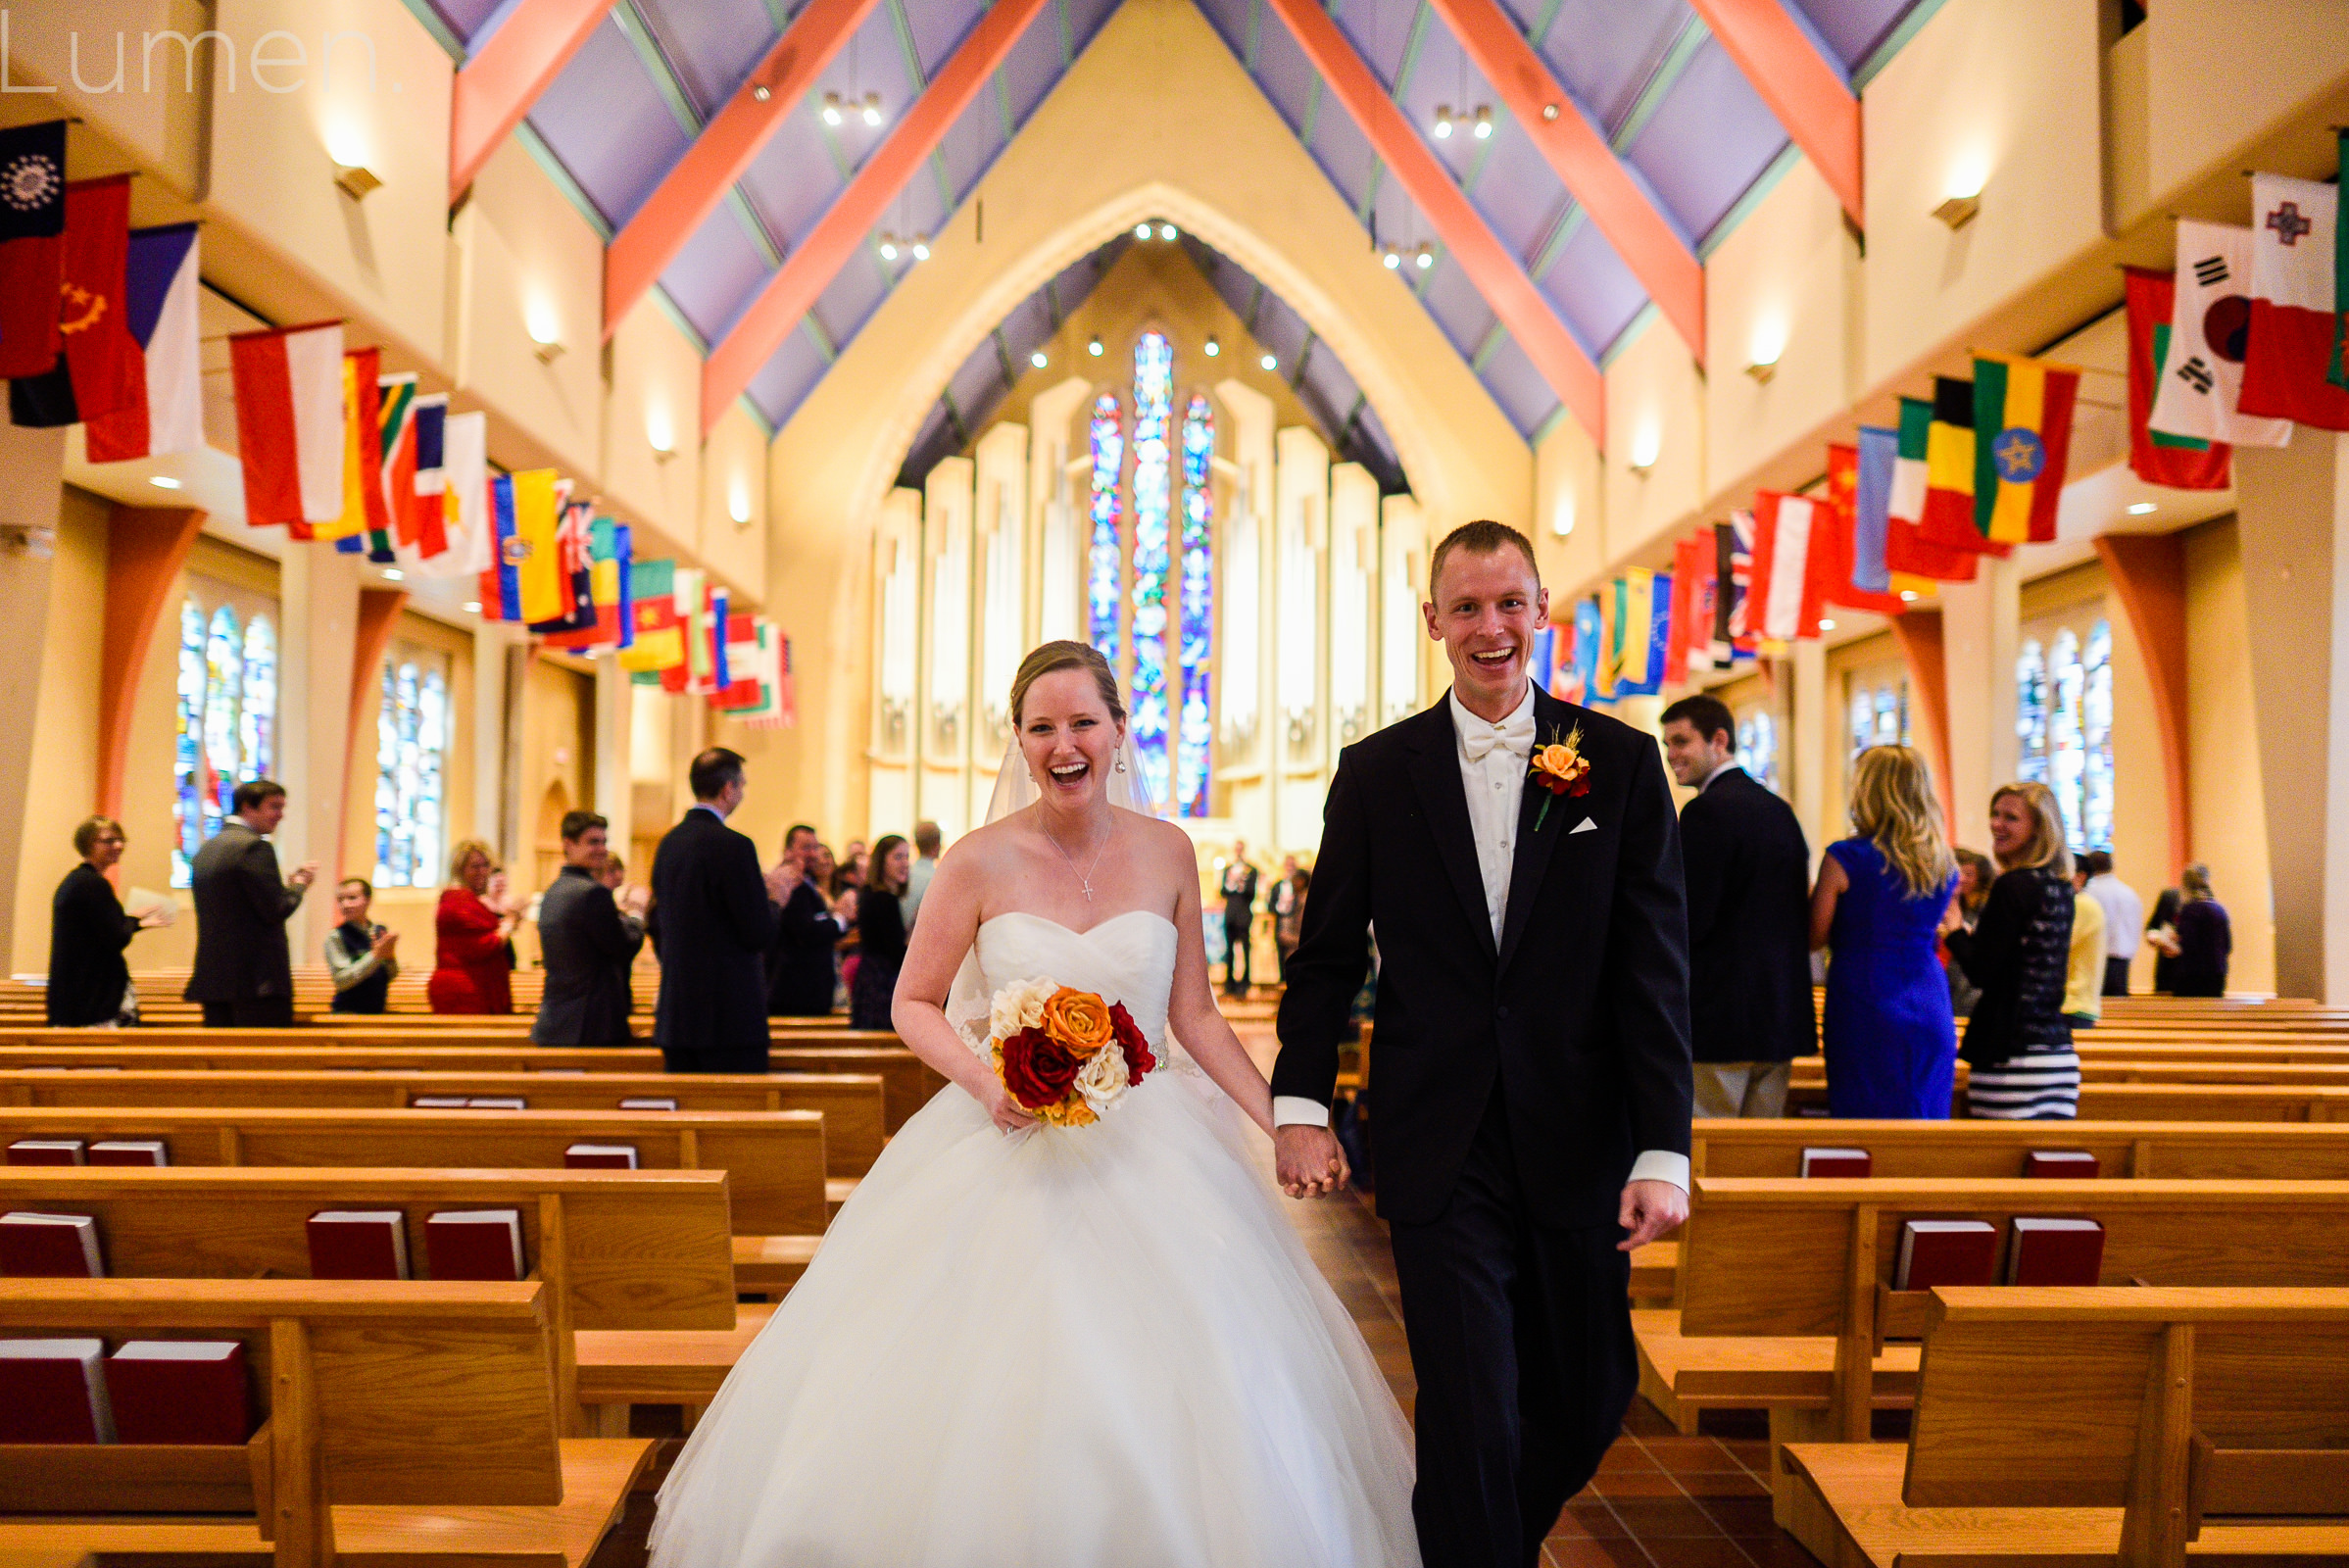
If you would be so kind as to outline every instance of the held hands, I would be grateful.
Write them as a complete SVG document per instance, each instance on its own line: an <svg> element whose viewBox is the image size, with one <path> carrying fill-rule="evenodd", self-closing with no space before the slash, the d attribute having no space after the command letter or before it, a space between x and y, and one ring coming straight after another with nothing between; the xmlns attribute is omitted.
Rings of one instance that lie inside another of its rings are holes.
<svg viewBox="0 0 2349 1568"><path fill-rule="evenodd" d="M395 956L398 940L398 932L386 929L374 938L371 944L371 951L378 959L387 959Z"/></svg>
<svg viewBox="0 0 2349 1568"><path fill-rule="evenodd" d="M770 902L780 905L787 903L792 888L801 878L798 858L786 857L765 871L763 878L766 893Z"/></svg>
<svg viewBox="0 0 2349 1568"><path fill-rule="evenodd" d="M1277 1178L1284 1193L1293 1199L1323 1198L1345 1189L1351 1175L1340 1144L1331 1129L1300 1123L1277 1127L1274 1134Z"/></svg>
<svg viewBox="0 0 2349 1568"><path fill-rule="evenodd" d="M318 867L317 861L306 861L299 865L288 878L288 887L298 890L307 889L316 879Z"/></svg>
<svg viewBox="0 0 2349 1568"><path fill-rule="evenodd" d="M1628 1183L1622 1195L1617 1223L1631 1233L1618 1247L1628 1252L1652 1241L1685 1221L1688 1212L1688 1197L1685 1191L1673 1183L1655 1180L1640 1180Z"/></svg>
<svg viewBox="0 0 2349 1568"><path fill-rule="evenodd" d="M649 890L640 885L630 884L623 888L618 897L618 905L623 913L642 916L649 907L650 900Z"/></svg>

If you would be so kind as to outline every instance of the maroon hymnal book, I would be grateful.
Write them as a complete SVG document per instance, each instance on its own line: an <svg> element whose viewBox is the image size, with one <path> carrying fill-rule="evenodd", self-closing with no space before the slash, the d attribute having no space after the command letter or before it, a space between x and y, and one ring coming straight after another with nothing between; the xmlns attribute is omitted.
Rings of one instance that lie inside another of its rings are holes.
<svg viewBox="0 0 2349 1568"><path fill-rule="evenodd" d="M2093 1179L2100 1176L2100 1162L2095 1154L2082 1151L2059 1150L2032 1150L2026 1152L2023 1175L2028 1178Z"/></svg>
<svg viewBox="0 0 2349 1568"><path fill-rule="evenodd" d="M1997 1233L1991 1224L1979 1220L1911 1220L1904 1224L1893 1289L1916 1292L1938 1286L1986 1286L1993 1282L1996 1265Z"/></svg>
<svg viewBox="0 0 2349 1568"><path fill-rule="evenodd" d="M22 1139L11 1143L7 1149L7 1164L14 1166L30 1166L80 1165L85 1163L86 1145L82 1139Z"/></svg>
<svg viewBox="0 0 2349 1568"><path fill-rule="evenodd" d="M92 1166L163 1167L169 1164L168 1147L160 1140L110 1140L91 1143L87 1151L87 1163Z"/></svg>
<svg viewBox="0 0 2349 1568"><path fill-rule="evenodd" d="M618 1108L625 1110L642 1110L674 1111L680 1107L676 1099L665 1097L623 1098L618 1103Z"/></svg>
<svg viewBox="0 0 2349 1568"><path fill-rule="evenodd" d="M114 1442L114 1431L103 1369L103 1342L98 1339L0 1339L0 1444L90 1444Z"/></svg>
<svg viewBox="0 0 2349 1568"><path fill-rule="evenodd" d="M95 1219L90 1216L13 1211L0 1215L0 1275L24 1278L105 1278Z"/></svg>
<svg viewBox="0 0 2349 1568"><path fill-rule="evenodd" d="M633 1146L585 1143L576 1143L565 1149L565 1167L576 1169L622 1169L633 1170L638 1168L637 1151Z"/></svg>
<svg viewBox="0 0 2349 1568"><path fill-rule="evenodd" d="M465 1096L416 1096L411 1098L410 1108L465 1108L468 1102Z"/></svg>
<svg viewBox="0 0 2349 1568"><path fill-rule="evenodd" d="M1801 1172L1802 1177L1869 1177L1872 1173L1872 1157L1868 1151L1843 1148L1809 1147L1802 1150Z"/></svg>
<svg viewBox="0 0 2349 1568"><path fill-rule="evenodd" d="M2100 1222L2082 1218L2018 1217L2013 1222L2003 1283L2024 1286L2094 1286L2099 1283L2104 1233Z"/></svg>
<svg viewBox="0 0 2349 1568"><path fill-rule="evenodd" d="M306 1221L313 1279L403 1280L411 1278L404 1213L398 1210L318 1211Z"/></svg>
<svg viewBox="0 0 2349 1568"><path fill-rule="evenodd" d="M134 1341L123 1344L106 1363L106 1378L119 1443L150 1445L242 1445L252 1433L244 1346L237 1341Z"/></svg>
<svg viewBox="0 0 2349 1568"><path fill-rule="evenodd" d="M465 1211L444 1211L431 1215L425 1223L425 1250L432 1280L515 1281L525 1275L519 1211L509 1208Z"/></svg>
<svg viewBox="0 0 2349 1568"><path fill-rule="evenodd" d="M521 1110L527 1108L525 1100L521 1097L500 1096L470 1097L465 1102L466 1108Z"/></svg>

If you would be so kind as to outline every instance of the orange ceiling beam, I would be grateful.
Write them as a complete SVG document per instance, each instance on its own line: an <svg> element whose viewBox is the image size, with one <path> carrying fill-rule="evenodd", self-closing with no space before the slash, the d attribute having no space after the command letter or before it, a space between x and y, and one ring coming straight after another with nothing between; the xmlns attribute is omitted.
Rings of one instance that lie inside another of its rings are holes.
<svg viewBox="0 0 2349 1568"><path fill-rule="evenodd" d="M1551 389L1594 441L1604 441L1604 390L1601 372L1528 275L1519 259L1491 228L1318 0L1269 0L1338 101L1344 107Z"/></svg>
<svg viewBox="0 0 2349 1568"><path fill-rule="evenodd" d="M1861 108L1843 74L1780 0L1689 0L1690 4L1834 192L1854 225L1865 227Z"/></svg>
<svg viewBox="0 0 2349 1568"><path fill-rule="evenodd" d="M1507 109L1685 341L1701 367L1705 357L1703 266L1688 243L1564 89L1496 0L1432 0L1475 66L1494 86Z"/></svg>
<svg viewBox="0 0 2349 1568"><path fill-rule="evenodd" d="M487 161L526 115L610 11L612 0L523 0L456 74L452 103L450 197L453 202L467 189Z"/></svg>
<svg viewBox="0 0 2349 1568"><path fill-rule="evenodd" d="M683 158L606 249L604 335L607 339L748 170L785 120L798 110L823 71L860 25L878 0L812 0L695 140Z"/></svg>

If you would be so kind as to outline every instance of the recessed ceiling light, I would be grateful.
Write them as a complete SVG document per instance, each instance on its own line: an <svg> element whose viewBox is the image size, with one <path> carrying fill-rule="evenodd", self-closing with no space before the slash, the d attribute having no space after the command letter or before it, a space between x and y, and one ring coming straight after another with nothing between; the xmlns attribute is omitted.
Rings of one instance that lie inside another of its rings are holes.
<svg viewBox="0 0 2349 1568"><path fill-rule="evenodd" d="M177 490L183 487L183 481L176 477L159 474L150 477L149 482L152 486L166 490Z"/></svg>
<svg viewBox="0 0 2349 1568"><path fill-rule="evenodd" d="M1824 631L1835 629L1836 623L1833 618L1823 618L1818 621L1819 628Z"/></svg>
<svg viewBox="0 0 2349 1568"><path fill-rule="evenodd" d="M466 602L461 607L465 612L478 613L482 606L477 602Z"/></svg>
<svg viewBox="0 0 2349 1568"><path fill-rule="evenodd" d="M2151 514L2158 510L2157 504L2150 502L2139 502L2130 505L2126 509L2128 514L2131 515L2143 515Z"/></svg>
<svg viewBox="0 0 2349 1568"><path fill-rule="evenodd" d="M1262 356L1260 363L1262 368L1268 371L1278 369L1278 359L1273 353L1267 353Z"/></svg>
<svg viewBox="0 0 2349 1568"><path fill-rule="evenodd" d="M404 572L396 568L387 568L382 571L383 580L395 582L404 581Z"/></svg>
<svg viewBox="0 0 2349 1568"><path fill-rule="evenodd" d="M1093 357L1101 357L1104 352L1103 344L1098 335L1089 340L1088 353Z"/></svg>
<svg viewBox="0 0 2349 1568"><path fill-rule="evenodd" d="M1220 353L1220 344L1217 338L1210 336L1205 341L1203 348L1204 354L1210 358L1218 357Z"/></svg>
<svg viewBox="0 0 2349 1568"><path fill-rule="evenodd" d="M1153 232L1150 223L1145 222L1137 225L1135 232L1135 238L1142 240L1149 240Z"/></svg>
<svg viewBox="0 0 2349 1568"><path fill-rule="evenodd" d="M1177 238L1177 230L1174 224L1168 223L1161 223L1158 228L1157 235L1160 240L1170 242Z"/></svg>
<svg viewBox="0 0 2349 1568"><path fill-rule="evenodd" d="M1049 363L1047 354L1041 349L1032 353L1030 357L1031 365L1037 368L1045 368Z"/></svg>

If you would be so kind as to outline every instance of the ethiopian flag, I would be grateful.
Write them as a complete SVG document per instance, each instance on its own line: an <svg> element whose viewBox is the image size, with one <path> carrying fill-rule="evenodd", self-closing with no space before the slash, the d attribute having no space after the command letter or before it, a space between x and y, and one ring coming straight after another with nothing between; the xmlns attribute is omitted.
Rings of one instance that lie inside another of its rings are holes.
<svg viewBox="0 0 2349 1568"><path fill-rule="evenodd" d="M2013 356L1977 357L1975 361L1974 409L1976 459L1973 486L1976 529L1984 539L2007 543L2053 541L2066 469L2080 371L2075 368Z"/></svg>

